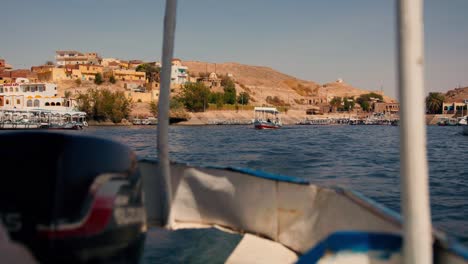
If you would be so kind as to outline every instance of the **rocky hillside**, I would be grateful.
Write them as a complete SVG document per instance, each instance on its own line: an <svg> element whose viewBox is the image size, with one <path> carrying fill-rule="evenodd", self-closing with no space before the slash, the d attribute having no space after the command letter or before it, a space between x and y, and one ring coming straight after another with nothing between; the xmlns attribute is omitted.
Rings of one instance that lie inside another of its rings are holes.
<svg viewBox="0 0 468 264"><path fill-rule="evenodd" d="M446 102L462 102L466 99L468 99L468 87L463 87L465 88L455 88L457 89L450 90L445 94L446 100Z"/></svg>
<svg viewBox="0 0 468 264"><path fill-rule="evenodd" d="M236 63L211 63L196 61L184 61L183 64L188 66L190 74L197 76L200 73L208 73L215 72L223 75L232 74L237 84L237 88L238 92L244 91L248 92L253 99L252 103L257 105L266 104L266 96L274 97L276 96L286 104L289 103L291 107L299 109L308 107L309 100L316 98L331 98L335 96L345 97L344 96L352 97L371 92L367 90L360 89L341 81L324 84L319 84L315 82L303 80L294 77L280 72L268 67L260 66L253 66ZM384 95L384 100L388 102L392 102L396 100Z"/></svg>

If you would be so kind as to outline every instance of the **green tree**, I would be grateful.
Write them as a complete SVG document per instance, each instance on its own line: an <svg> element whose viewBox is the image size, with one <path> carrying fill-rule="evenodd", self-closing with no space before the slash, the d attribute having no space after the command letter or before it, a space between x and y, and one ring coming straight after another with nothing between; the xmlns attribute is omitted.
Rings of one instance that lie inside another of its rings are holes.
<svg viewBox="0 0 468 264"><path fill-rule="evenodd" d="M344 111L349 111L353 110L353 109L355 105L355 103L353 97L344 97L343 100L344 103L343 108Z"/></svg>
<svg viewBox="0 0 468 264"><path fill-rule="evenodd" d="M441 93L435 92L431 92L426 98L426 100L425 100L427 112L431 114L438 114L442 113L443 102L445 101L445 96Z"/></svg>
<svg viewBox="0 0 468 264"><path fill-rule="evenodd" d="M146 80L149 82L154 82L154 81L158 82L159 81L160 69L161 71L160 67L154 66L150 64L145 63L137 66L136 71L141 72L145 72L146 74Z"/></svg>
<svg viewBox="0 0 468 264"><path fill-rule="evenodd" d="M358 100L359 105L361 106L362 110L367 112L370 111L371 107L370 103L368 102L370 101L363 101L359 102Z"/></svg>
<svg viewBox="0 0 468 264"><path fill-rule="evenodd" d="M333 97L331 101L330 100L330 105L333 107L337 109L337 110L342 108L342 98L340 97Z"/></svg>
<svg viewBox="0 0 468 264"><path fill-rule="evenodd" d="M378 100L383 101L383 96L379 94L372 92L371 93L365 94L359 96L356 101L361 107L364 111L370 111L371 109L371 104L373 100Z"/></svg>
<svg viewBox="0 0 468 264"><path fill-rule="evenodd" d="M186 83L181 90L180 99L183 103L186 108L190 111L197 112L205 111L208 107L210 96L210 89L201 83Z"/></svg>
<svg viewBox="0 0 468 264"><path fill-rule="evenodd" d="M247 105L249 102L250 97L248 93L246 92L241 92L238 97L237 99L237 103L245 105Z"/></svg>
<svg viewBox="0 0 468 264"><path fill-rule="evenodd" d="M127 98L123 91L113 91L106 89L89 89L84 93L79 92L77 98L78 109L87 113L90 119L98 121L111 121L118 124L124 118L128 118L133 104L132 100Z"/></svg>
<svg viewBox="0 0 468 264"><path fill-rule="evenodd" d="M94 83L98 85L102 84L103 82L103 78L101 74L99 73L98 72L95 76Z"/></svg>
<svg viewBox="0 0 468 264"><path fill-rule="evenodd" d="M224 103L224 93L220 92L214 92L210 93L210 98L209 102L212 104L216 104L216 107L219 109L223 107Z"/></svg>
<svg viewBox="0 0 468 264"><path fill-rule="evenodd" d="M236 93L235 84L233 80L231 78L227 77L223 77L221 81L221 85L224 87L224 103L229 104L235 104L236 102Z"/></svg>
<svg viewBox="0 0 468 264"><path fill-rule="evenodd" d="M116 82L116 77L115 79L114 75L111 75L109 78L109 82L113 84L117 83Z"/></svg>

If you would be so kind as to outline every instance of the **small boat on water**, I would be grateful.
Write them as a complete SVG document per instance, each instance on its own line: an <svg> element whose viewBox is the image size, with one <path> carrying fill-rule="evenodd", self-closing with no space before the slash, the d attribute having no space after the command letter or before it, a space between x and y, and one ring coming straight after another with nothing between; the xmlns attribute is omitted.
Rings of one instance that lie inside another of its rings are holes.
<svg viewBox="0 0 468 264"><path fill-rule="evenodd" d="M132 122L133 124L134 125L157 125L158 121L158 119L154 117L149 117L142 119L138 118L134 118Z"/></svg>
<svg viewBox="0 0 468 264"><path fill-rule="evenodd" d="M457 118L453 118L441 117L443 118L439 118L437 124L439 126L455 126L459 125L459 120L455 119Z"/></svg>
<svg viewBox="0 0 468 264"><path fill-rule="evenodd" d="M279 117L279 112L276 108L272 107L255 107L254 110L254 125L255 129L277 129L282 127L282 125L281 121Z"/></svg>

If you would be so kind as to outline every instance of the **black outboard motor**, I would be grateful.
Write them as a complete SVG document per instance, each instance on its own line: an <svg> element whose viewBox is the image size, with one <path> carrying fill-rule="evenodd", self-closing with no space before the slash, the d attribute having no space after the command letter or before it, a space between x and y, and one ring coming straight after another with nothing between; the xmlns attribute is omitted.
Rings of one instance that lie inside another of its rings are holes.
<svg viewBox="0 0 468 264"><path fill-rule="evenodd" d="M143 248L146 228L146 216L143 204L142 187L136 157L132 151L124 145L107 140L81 136L42 132L0 133L0 168L2 168L0 190L0 218L9 233L11 239L26 246L40 263L138 263Z"/></svg>

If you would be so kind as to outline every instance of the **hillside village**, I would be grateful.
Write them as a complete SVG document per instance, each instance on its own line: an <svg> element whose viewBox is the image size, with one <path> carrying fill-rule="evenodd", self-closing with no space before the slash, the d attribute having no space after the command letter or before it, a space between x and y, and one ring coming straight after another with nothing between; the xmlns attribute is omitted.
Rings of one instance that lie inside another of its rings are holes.
<svg viewBox="0 0 468 264"><path fill-rule="evenodd" d="M314 115L352 115L359 116L377 113L398 115L399 106L395 99L388 97L381 91L368 91L354 87L341 79L325 84L320 84L310 81L301 80L266 67L245 65L236 63L212 63L174 59L172 63L171 76L171 96L177 96L181 91L182 87L188 83L198 83L209 88L212 93L223 93L226 79L232 80L237 98L241 95L247 98L244 103L243 97L236 102L231 102L236 107L207 105L202 111L191 111L190 116L194 119L206 119L198 121L203 122L208 118L251 118L251 111L254 106L274 106L285 112L295 121ZM55 52L55 61L48 61L43 65L33 66L29 69L13 69L4 59L0 59L0 84L13 82L18 78L27 78L33 82L52 82L58 85L57 96L63 96L67 93L71 97L90 88L107 89L124 92L125 96L133 100L132 117L143 117L152 115L150 106L151 102L157 102L159 94L159 70L161 65L158 61L146 62L139 60L125 60L114 58L103 58L94 52L85 53L72 50L61 50ZM365 106L359 102L359 98L370 94L376 96L369 97L369 104Z"/></svg>

